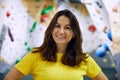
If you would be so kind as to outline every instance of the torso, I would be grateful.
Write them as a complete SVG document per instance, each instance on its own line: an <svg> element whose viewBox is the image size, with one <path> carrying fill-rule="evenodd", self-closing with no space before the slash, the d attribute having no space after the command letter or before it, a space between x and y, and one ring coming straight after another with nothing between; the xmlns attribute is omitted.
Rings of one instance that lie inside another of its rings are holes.
<svg viewBox="0 0 120 80"><path fill-rule="evenodd" d="M34 80L83 80L83 75L87 74L86 73L86 69L87 69L85 66L81 67L72 67L65 65L62 64L60 60L61 54L58 54L58 58L59 57L57 62L55 64L54 62L40 61L36 62L36 64L35 65L32 73L34 77Z"/></svg>

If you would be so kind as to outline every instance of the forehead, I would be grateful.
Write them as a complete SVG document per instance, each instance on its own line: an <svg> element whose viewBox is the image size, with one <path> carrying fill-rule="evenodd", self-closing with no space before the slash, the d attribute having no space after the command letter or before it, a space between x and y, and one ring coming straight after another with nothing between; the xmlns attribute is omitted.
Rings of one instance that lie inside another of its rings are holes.
<svg viewBox="0 0 120 80"><path fill-rule="evenodd" d="M57 22L57 23L62 24L70 24L70 22L69 18L63 15L63 16L58 17Z"/></svg>

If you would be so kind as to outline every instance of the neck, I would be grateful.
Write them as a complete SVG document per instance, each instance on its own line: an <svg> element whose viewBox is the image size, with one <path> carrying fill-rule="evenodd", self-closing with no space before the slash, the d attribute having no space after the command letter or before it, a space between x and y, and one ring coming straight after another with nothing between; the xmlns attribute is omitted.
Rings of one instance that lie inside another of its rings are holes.
<svg viewBox="0 0 120 80"><path fill-rule="evenodd" d="M57 51L60 53L65 53L66 47L68 46L62 45L57 45Z"/></svg>

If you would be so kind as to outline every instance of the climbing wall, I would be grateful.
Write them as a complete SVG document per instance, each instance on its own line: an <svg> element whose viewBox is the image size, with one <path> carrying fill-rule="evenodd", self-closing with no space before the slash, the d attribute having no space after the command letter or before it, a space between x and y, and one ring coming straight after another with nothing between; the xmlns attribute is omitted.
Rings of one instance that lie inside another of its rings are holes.
<svg viewBox="0 0 120 80"><path fill-rule="evenodd" d="M82 3L85 4L86 7L90 15L92 20L93 20L93 22L97 29L99 33L99 38L101 41L102 42L101 45L98 46L95 51L91 52L93 53L92 55L98 63L100 66L105 67L115 67L115 64L113 58L113 53L111 51L111 47L112 49L111 44L112 46L111 26L109 17L109 13L104 5L104 3L100 0L93 0L95 1L89 0L82 0Z"/></svg>
<svg viewBox="0 0 120 80"><path fill-rule="evenodd" d="M113 38L111 47L112 47L113 54L115 54L120 53L120 1L119 0L113 1L115 2L110 2L106 0L106 1L103 0L104 4L105 5L107 10L108 10L109 14L110 23L111 27L112 37ZM113 5L109 8L108 9L109 5L107 3L109 2L109 3Z"/></svg>
<svg viewBox="0 0 120 80"><path fill-rule="evenodd" d="M27 19L27 15L25 9L24 10L23 6L20 1L15 0L12 2L9 0L0 0L0 23L1 21L0 26L1 30L0 34L1 33L0 37L1 41L0 44L1 42L0 53L1 58L0 61L0 72L4 72L4 70L5 70L9 67L10 67L9 65L13 64L18 57L20 57L27 52L24 45L24 41L26 41L27 34L26 34L28 27L26 27Z"/></svg>
<svg viewBox="0 0 120 80"><path fill-rule="evenodd" d="M111 49L111 53L113 53L112 57L114 58L115 64L115 68L117 72L118 79L120 79L120 59L119 61L120 57L120 0L111 1L111 2L108 0L104 0L106 1L103 0L105 6L108 12L109 12L109 16L111 28L112 38L112 43L110 51ZM107 4L108 3L110 4Z"/></svg>
<svg viewBox="0 0 120 80"><path fill-rule="evenodd" d="M27 53L34 47L37 47L41 45L43 41L44 35L44 33L47 27L47 23L46 22L50 23L49 22L55 12L56 8L55 3L56 5L55 1L47 0L49 1L39 0L12 0L14 1L8 0L0 0L0 36L0 73L4 72L7 69L9 69L15 64Z"/></svg>
<svg viewBox="0 0 120 80"><path fill-rule="evenodd" d="M56 5L57 1L53 0L46 0L48 1L40 0L22 0L22 2L27 11L28 15L31 16L32 20L33 19L38 23L44 24L46 27L48 25L50 20L51 20L54 15L52 14L56 14L55 13L57 9L56 6L57 8L57 3Z"/></svg>

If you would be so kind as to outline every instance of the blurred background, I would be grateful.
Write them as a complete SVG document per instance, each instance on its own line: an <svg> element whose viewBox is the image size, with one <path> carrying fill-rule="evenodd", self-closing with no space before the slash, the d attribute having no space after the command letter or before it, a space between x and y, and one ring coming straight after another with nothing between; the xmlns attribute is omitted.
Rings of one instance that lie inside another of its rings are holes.
<svg viewBox="0 0 120 80"><path fill-rule="evenodd" d="M14 65L20 61L22 57L28 53L33 47L37 47L41 45L43 41L44 35L44 33L50 21L56 12L63 9L68 9L72 11L75 15L77 18L79 22L83 37L83 51L89 53L101 67L103 71L109 79L110 80L116 80L120 79L119 77L120 69L119 70L120 64L120 59L119 61L120 53L120 4L120 0L0 0L0 80L3 80L4 77L7 73ZM30 75L29 75L22 80L33 80L32 76ZM84 76L84 80L91 80L86 76Z"/></svg>

